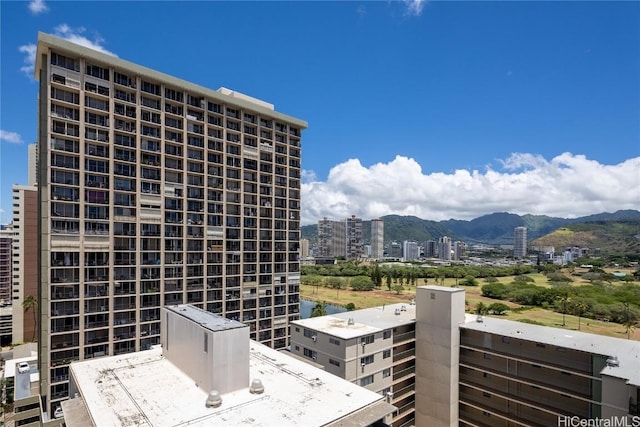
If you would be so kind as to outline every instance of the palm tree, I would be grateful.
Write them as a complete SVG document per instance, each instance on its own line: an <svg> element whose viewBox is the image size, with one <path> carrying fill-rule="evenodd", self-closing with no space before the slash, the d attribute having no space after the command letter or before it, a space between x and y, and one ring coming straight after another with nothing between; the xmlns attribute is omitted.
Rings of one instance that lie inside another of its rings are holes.
<svg viewBox="0 0 640 427"><path fill-rule="evenodd" d="M624 328L625 326L625 331L627 335L627 337L629 340L631 335L635 330L635 321L630 319L627 319L623 324Z"/></svg>
<svg viewBox="0 0 640 427"><path fill-rule="evenodd" d="M562 304L562 308L563 320L562 326L566 326L566 316L567 306L571 300L568 292L566 292L558 296L558 301Z"/></svg>
<svg viewBox="0 0 640 427"><path fill-rule="evenodd" d="M35 341L36 337L37 325L37 313L38 301L36 297L32 295L28 295L23 301L22 304L25 314L30 308L33 312L34 320L34 328L33 337L32 341Z"/></svg>
<svg viewBox="0 0 640 427"><path fill-rule="evenodd" d="M582 302L578 302L574 304L574 308L575 312L578 316L578 330L580 330L581 324L581 319L582 315L586 312L587 308L588 308L586 304Z"/></svg>

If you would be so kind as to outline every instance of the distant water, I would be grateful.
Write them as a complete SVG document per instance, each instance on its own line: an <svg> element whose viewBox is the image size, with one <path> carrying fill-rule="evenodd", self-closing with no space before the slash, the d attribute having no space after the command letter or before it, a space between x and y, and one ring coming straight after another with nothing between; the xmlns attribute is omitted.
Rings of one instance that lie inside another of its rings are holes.
<svg viewBox="0 0 640 427"><path fill-rule="evenodd" d="M305 319L310 317L312 310L315 306L316 302L302 299L300 301L300 313L301 319ZM327 304L326 309L327 314L332 314L339 313L348 311L344 307L340 306Z"/></svg>

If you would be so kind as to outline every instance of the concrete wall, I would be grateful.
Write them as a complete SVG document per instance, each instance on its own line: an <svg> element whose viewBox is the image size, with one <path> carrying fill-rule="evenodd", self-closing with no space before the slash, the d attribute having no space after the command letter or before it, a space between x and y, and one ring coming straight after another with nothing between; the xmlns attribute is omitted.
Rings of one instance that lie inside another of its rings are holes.
<svg viewBox="0 0 640 427"><path fill-rule="evenodd" d="M463 289L434 286L426 286L417 288L416 297L416 370L415 425L420 426L452 426L458 424L458 392L459 332L458 325L464 321L465 293Z"/></svg>

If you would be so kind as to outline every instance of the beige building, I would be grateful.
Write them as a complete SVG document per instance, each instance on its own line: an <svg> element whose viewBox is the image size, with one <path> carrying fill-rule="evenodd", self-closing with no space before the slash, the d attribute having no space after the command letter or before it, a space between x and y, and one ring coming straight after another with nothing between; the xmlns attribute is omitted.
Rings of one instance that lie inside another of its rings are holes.
<svg viewBox="0 0 640 427"><path fill-rule="evenodd" d="M66 427L113 426L242 426L269 427L273 426L382 427L386 425L385 420L395 409L385 397L355 385L290 356L285 352L279 352L249 339L249 328L242 323L226 319L188 305L166 306L162 309L162 347L156 345L152 350L71 363L71 395L78 396L62 403Z"/></svg>
<svg viewBox="0 0 640 427"><path fill-rule="evenodd" d="M247 324L251 338L277 349L288 346L288 322L299 317L300 160L302 132L307 122L277 112L272 104L223 88L213 90L41 33L39 34L35 74L40 83L39 108L40 299L41 351L41 392L51 412L69 395L69 364L74 361L147 349L160 342L160 309L165 305L187 303Z"/></svg>
<svg viewBox="0 0 640 427"><path fill-rule="evenodd" d="M33 307L26 311L23 306L24 299L29 296L38 297L38 208L37 187L31 186L13 185L13 228L15 232L13 247L12 302L13 325L12 330L13 342L17 343L37 340L36 319L37 307Z"/></svg>
<svg viewBox="0 0 640 427"><path fill-rule="evenodd" d="M632 425L640 420L640 342L536 325L496 318L465 315L465 293L463 289L431 286L417 288L416 306L409 306L401 330L385 323L389 306L296 321L292 325L292 351L324 366L326 370L381 393L393 393L392 401L401 416L403 407L411 407L412 420L394 417L392 425L491 427L597 425ZM405 384L396 384L396 375L403 375L407 368L412 373L411 390L406 392L407 401L400 401ZM397 347L409 333L411 338L407 347ZM393 380L392 384L385 382L384 372L387 368ZM378 357L379 352L391 349L389 357ZM394 340L385 342L385 331ZM363 337L367 337L365 345L357 346ZM592 424L604 418L608 424ZM404 319L402 311L398 316L398 323ZM365 363L358 372L357 363Z"/></svg>
<svg viewBox="0 0 640 427"><path fill-rule="evenodd" d="M415 305L407 304L394 304L386 306L335 314L327 316L304 319L292 322L291 329L291 350L293 354L323 366L326 371L387 397L397 409L392 420L394 426L414 425L415 344Z"/></svg>

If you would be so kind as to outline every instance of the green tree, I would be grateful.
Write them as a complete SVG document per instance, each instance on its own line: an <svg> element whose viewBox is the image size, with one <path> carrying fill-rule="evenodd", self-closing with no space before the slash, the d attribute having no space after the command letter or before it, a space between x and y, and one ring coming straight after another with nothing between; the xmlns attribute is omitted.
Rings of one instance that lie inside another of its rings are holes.
<svg viewBox="0 0 640 427"><path fill-rule="evenodd" d="M32 310L34 319L34 329L32 341L36 341L37 321L37 313L38 301L36 297L32 295L29 295L23 300L22 305L25 312Z"/></svg>
<svg viewBox="0 0 640 427"><path fill-rule="evenodd" d="M404 288L401 284L398 284L393 287L393 288L396 293L396 295L400 295Z"/></svg>
<svg viewBox="0 0 640 427"><path fill-rule="evenodd" d="M350 285L353 291L369 291L373 290L374 284L369 276L355 276L350 279Z"/></svg>
<svg viewBox="0 0 640 427"><path fill-rule="evenodd" d="M488 310L488 306L482 302L478 302L476 305L475 310L475 314L482 315L483 315L487 314Z"/></svg>
<svg viewBox="0 0 640 427"><path fill-rule="evenodd" d="M341 278L337 277L329 277L326 281L327 286L331 288L336 290L336 298L339 298L339 291L342 287L343 286L343 282Z"/></svg>
<svg viewBox="0 0 640 427"><path fill-rule="evenodd" d="M490 304L487 308L487 312L497 315L505 315L509 308L506 304L499 302L498 302Z"/></svg>
<svg viewBox="0 0 640 427"><path fill-rule="evenodd" d="M327 315L326 307L326 303L324 302L317 302L311 312L310 318L311 317L319 317Z"/></svg>
<svg viewBox="0 0 640 427"><path fill-rule="evenodd" d="M581 318L586 312L588 308L587 304L583 302L577 302L573 304L574 313L578 316L578 330L580 330L581 326Z"/></svg>

